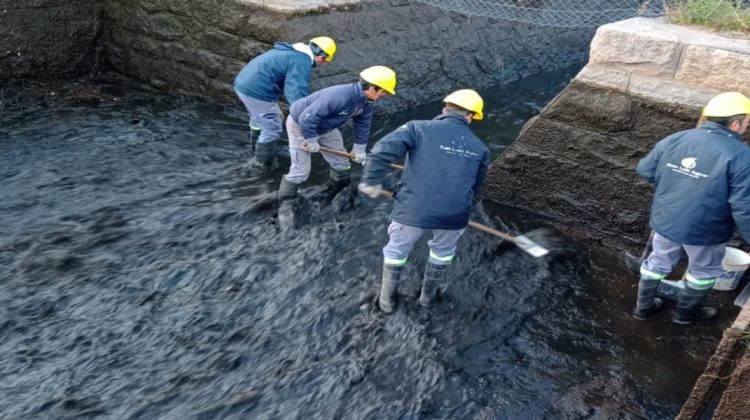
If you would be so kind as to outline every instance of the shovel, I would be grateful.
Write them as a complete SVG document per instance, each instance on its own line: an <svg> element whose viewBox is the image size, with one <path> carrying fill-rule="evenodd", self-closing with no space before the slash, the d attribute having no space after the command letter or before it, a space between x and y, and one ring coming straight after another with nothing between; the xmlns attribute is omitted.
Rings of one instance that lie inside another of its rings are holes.
<svg viewBox="0 0 750 420"><path fill-rule="evenodd" d="M635 273L639 273L642 262L648 257L652 250L652 242L654 234L652 230L643 251L641 255L639 256L632 255L630 252L625 252L624 260L626 267Z"/></svg>
<svg viewBox="0 0 750 420"><path fill-rule="evenodd" d="M734 305L740 307L744 307L750 297L750 284L749 282L735 299L734 301Z"/></svg>
<svg viewBox="0 0 750 420"><path fill-rule="evenodd" d="M469 220L468 225L478 230L488 233L506 240L514 244L530 255L536 258L549 254L549 250L545 248L523 235L515 237L506 233L501 232L488 226ZM320 145L320 151L348 158L353 160L354 156L349 153L326 147ZM393 193L388 191L382 191L381 195L389 198L393 198ZM393 164L389 165L395 169L402 170L404 166Z"/></svg>

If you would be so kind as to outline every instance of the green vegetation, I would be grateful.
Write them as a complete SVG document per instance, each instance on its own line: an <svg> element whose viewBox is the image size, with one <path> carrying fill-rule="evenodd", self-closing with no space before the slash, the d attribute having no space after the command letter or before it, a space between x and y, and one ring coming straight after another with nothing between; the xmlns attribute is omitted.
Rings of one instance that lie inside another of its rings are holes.
<svg viewBox="0 0 750 420"><path fill-rule="evenodd" d="M750 32L750 2L743 0L672 0L667 7L667 12L670 22L678 24L704 26L720 30L739 31Z"/></svg>

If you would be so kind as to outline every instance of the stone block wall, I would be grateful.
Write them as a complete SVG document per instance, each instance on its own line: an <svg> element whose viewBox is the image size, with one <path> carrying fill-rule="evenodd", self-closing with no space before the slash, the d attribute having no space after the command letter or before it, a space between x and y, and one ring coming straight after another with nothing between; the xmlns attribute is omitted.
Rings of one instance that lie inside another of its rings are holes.
<svg viewBox="0 0 750 420"><path fill-rule="evenodd" d="M359 70L379 63L394 68L399 76L398 97L384 100L381 108L395 110L442 97L447 91L459 87L483 87L510 82L540 72L583 62L594 30L549 28L481 18L471 18L408 0L138 0L0 0L0 80L63 79L84 75L98 68L114 71L164 90L235 101L231 84L234 77L250 59L272 47L275 41L306 41L315 36L326 35L335 38L339 46L336 61L314 70L312 89L358 80Z"/></svg>
<svg viewBox="0 0 750 420"><path fill-rule="evenodd" d="M85 74L96 68L99 63L101 16L104 0L0 0L0 84L5 80L44 79L56 79L73 77Z"/></svg>
<svg viewBox="0 0 750 420"><path fill-rule="evenodd" d="M275 41L305 41L315 36L326 35L333 37L339 45L336 59L314 71L312 88L317 89L334 84L356 81L360 70L374 64L390 65L399 75L398 95L383 102L384 108L396 109L439 98L450 89L469 86L480 87L513 81L539 72L582 62L586 59L593 30L549 28L478 18L469 18L426 5L404 0L380 0L343 3L335 0L303 2L295 12L278 12L286 5L291 7L291 1L231 0L109 0L103 19L103 39L108 63L125 74L169 91L192 93L222 99L235 100L231 85L235 76L251 58L269 49Z"/></svg>
<svg viewBox="0 0 750 420"><path fill-rule="evenodd" d="M652 188L638 177L634 169L638 160L647 154L658 140L673 132L695 126L702 107L711 97L722 91L737 90L750 95L750 64L750 39L729 38L703 30L670 25L658 19L636 18L599 27L591 45L590 60L569 86L548 105L540 116L528 122L516 142L491 166L488 176L487 194L492 199L551 217L572 231L615 245L643 243L647 237Z"/></svg>

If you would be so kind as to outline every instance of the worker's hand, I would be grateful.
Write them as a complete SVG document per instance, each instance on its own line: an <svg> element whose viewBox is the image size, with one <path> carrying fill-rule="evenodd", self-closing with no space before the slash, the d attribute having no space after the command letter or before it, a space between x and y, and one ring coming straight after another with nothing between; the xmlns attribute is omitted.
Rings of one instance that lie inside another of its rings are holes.
<svg viewBox="0 0 750 420"><path fill-rule="evenodd" d="M367 157L366 152L366 144L361 144L355 143L352 148L350 154L354 155L353 161L360 164L365 165Z"/></svg>
<svg viewBox="0 0 750 420"><path fill-rule="evenodd" d="M320 148L317 139L305 139L300 146L302 150L312 153L319 152Z"/></svg>
<svg viewBox="0 0 750 420"><path fill-rule="evenodd" d="M371 198L376 198L382 194L383 190L382 185L371 186L363 182L358 184L358 190L364 194Z"/></svg>

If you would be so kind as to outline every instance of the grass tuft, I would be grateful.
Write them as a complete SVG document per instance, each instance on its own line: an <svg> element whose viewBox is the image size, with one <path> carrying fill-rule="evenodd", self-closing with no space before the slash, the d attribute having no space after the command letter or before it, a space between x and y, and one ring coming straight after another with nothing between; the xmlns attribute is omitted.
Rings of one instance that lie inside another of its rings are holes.
<svg viewBox="0 0 750 420"><path fill-rule="evenodd" d="M698 25L724 31L739 31L750 32L750 3L746 0L673 0L666 7L666 13L671 23L686 25Z"/></svg>

